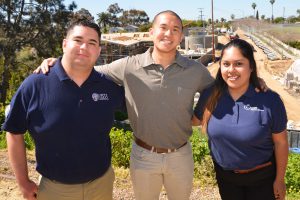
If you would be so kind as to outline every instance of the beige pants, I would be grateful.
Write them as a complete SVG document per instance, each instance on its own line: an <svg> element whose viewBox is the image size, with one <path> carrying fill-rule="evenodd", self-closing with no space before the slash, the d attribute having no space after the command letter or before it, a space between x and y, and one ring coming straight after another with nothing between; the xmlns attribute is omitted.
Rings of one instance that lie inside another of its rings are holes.
<svg viewBox="0 0 300 200"><path fill-rule="evenodd" d="M79 184L64 184L52 181L42 176L39 186L37 197L38 200L112 200L113 184L115 176L111 166L104 175L99 178L87 183Z"/></svg>
<svg viewBox="0 0 300 200"><path fill-rule="evenodd" d="M154 153L143 148L134 143L133 142L132 148L130 164L130 169L134 192L136 200L158 200L163 185L164 186L169 200L188 200L192 189L193 179L194 165L192 151L190 143L188 143L177 151L172 153L160 154Z"/></svg>

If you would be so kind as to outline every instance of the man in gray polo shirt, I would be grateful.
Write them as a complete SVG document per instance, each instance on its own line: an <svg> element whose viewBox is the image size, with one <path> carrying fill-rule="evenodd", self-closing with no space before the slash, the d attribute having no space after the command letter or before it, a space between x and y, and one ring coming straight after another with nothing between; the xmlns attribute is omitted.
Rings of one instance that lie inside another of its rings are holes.
<svg viewBox="0 0 300 200"><path fill-rule="evenodd" d="M128 114L132 127L134 131L135 143L133 143L130 162L130 169L133 185L135 195L137 200L155 200L159 199L159 194L163 184L169 199L188 200L191 192L192 186L194 164L192 154L191 146L188 140L192 132L191 120L193 113L193 103L195 92L200 92L211 83L213 79L207 69L199 63L181 56L176 50L183 37L182 26L182 22L179 16L175 13L171 11L165 11L158 14L154 19L150 33L153 38L154 47L142 54L118 60L106 66L97 66L96 69L103 72L108 75L117 83L124 86L125 91Z"/></svg>
<svg viewBox="0 0 300 200"><path fill-rule="evenodd" d="M134 56L121 59L107 65L101 66L95 66L96 70L100 71L108 75L117 83L124 86L128 113L131 125L133 129L135 141L133 144L130 161L130 170L135 196L137 200L158 200L161 189L163 184L167 192L168 198L172 200L188 200L192 189L194 163L192 153L191 146L188 140L192 133L191 119L193 114L193 100L196 92L200 92L210 84L213 80L207 69L199 63L181 56L176 49L183 37L182 26L182 22L179 16L175 13L171 11L163 11L155 16L150 33L153 38L154 46L144 53Z"/></svg>

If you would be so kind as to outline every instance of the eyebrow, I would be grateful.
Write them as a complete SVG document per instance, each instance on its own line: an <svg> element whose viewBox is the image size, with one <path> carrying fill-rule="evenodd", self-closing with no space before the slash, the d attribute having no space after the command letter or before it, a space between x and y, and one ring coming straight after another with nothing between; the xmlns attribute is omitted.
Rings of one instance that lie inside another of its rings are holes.
<svg viewBox="0 0 300 200"><path fill-rule="evenodd" d="M169 26L167 24L163 23L161 24L158 25L160 26ZM176 28L181 29L181 27L176 25L173 27Z"/></svg>
<svg viewBox="0 0 300 200"><path fill-rule="evenodd" d="M83 37L81 36L76 36L72 38L76 39L83 39ZM98 41L94 39L89 39L89 41L93 42L98 43Z"/></svg>
<svg viewBox="0 0 300 200"><path fill-rule="evenodd" d="M228 63L227 62L233 63L232 62L234 63L239 62L245 62L245 60L232 60L234 61L230 60L223 60L222 58L221 63L226 63L224 62Z"/></svg>

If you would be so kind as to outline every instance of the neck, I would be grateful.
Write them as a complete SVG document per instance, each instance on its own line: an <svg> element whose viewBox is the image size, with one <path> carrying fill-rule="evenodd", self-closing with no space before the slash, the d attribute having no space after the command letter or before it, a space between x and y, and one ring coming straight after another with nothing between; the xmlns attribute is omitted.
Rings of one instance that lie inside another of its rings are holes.
<svg viewBox="0 0 300 200"><path fill-rule="evenodd" d="M234 101L238 100L244 93L245 95L246 90L247 91L249 84L248 85L241 88L232 88L228 87L228 90L231 97L232 97Z"/></svg>
<svg viewBox="0 0 300 200"><path fill-rule="evenodd" d="M160 64L165 69L172 64L175 60L176 54L176 50L173 52L162 52L155 48L154 49L152 53L152 57L155 62L155 64Z"/></svg>
<svg viewBox="0 0 300 200"><path fill-rule="evenodd" d="M91 68L85 67L76 66L72 65L71 64L64 61L64 59L62 59L62 65L66 73L79 87L86 81L90 74L92 70L92 66Z"/></svg>

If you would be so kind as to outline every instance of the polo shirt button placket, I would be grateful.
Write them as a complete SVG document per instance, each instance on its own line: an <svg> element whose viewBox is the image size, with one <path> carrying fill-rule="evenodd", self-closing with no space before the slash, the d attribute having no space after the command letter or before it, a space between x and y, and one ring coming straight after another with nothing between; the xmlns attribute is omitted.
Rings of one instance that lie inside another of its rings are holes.
<svg viewBox="0 0 300 200"><path fill-rule="evenodd" d="M232 123L238 124L236 123L238 123L239 111L239 105L236 101L233 109Z"/></svg>
<svg viewBox="0 0 300 200"><path fill-rule="evenodd" d="M83 102L83 99L80 99L78 104L79 106L80 107Z"/></svg>

